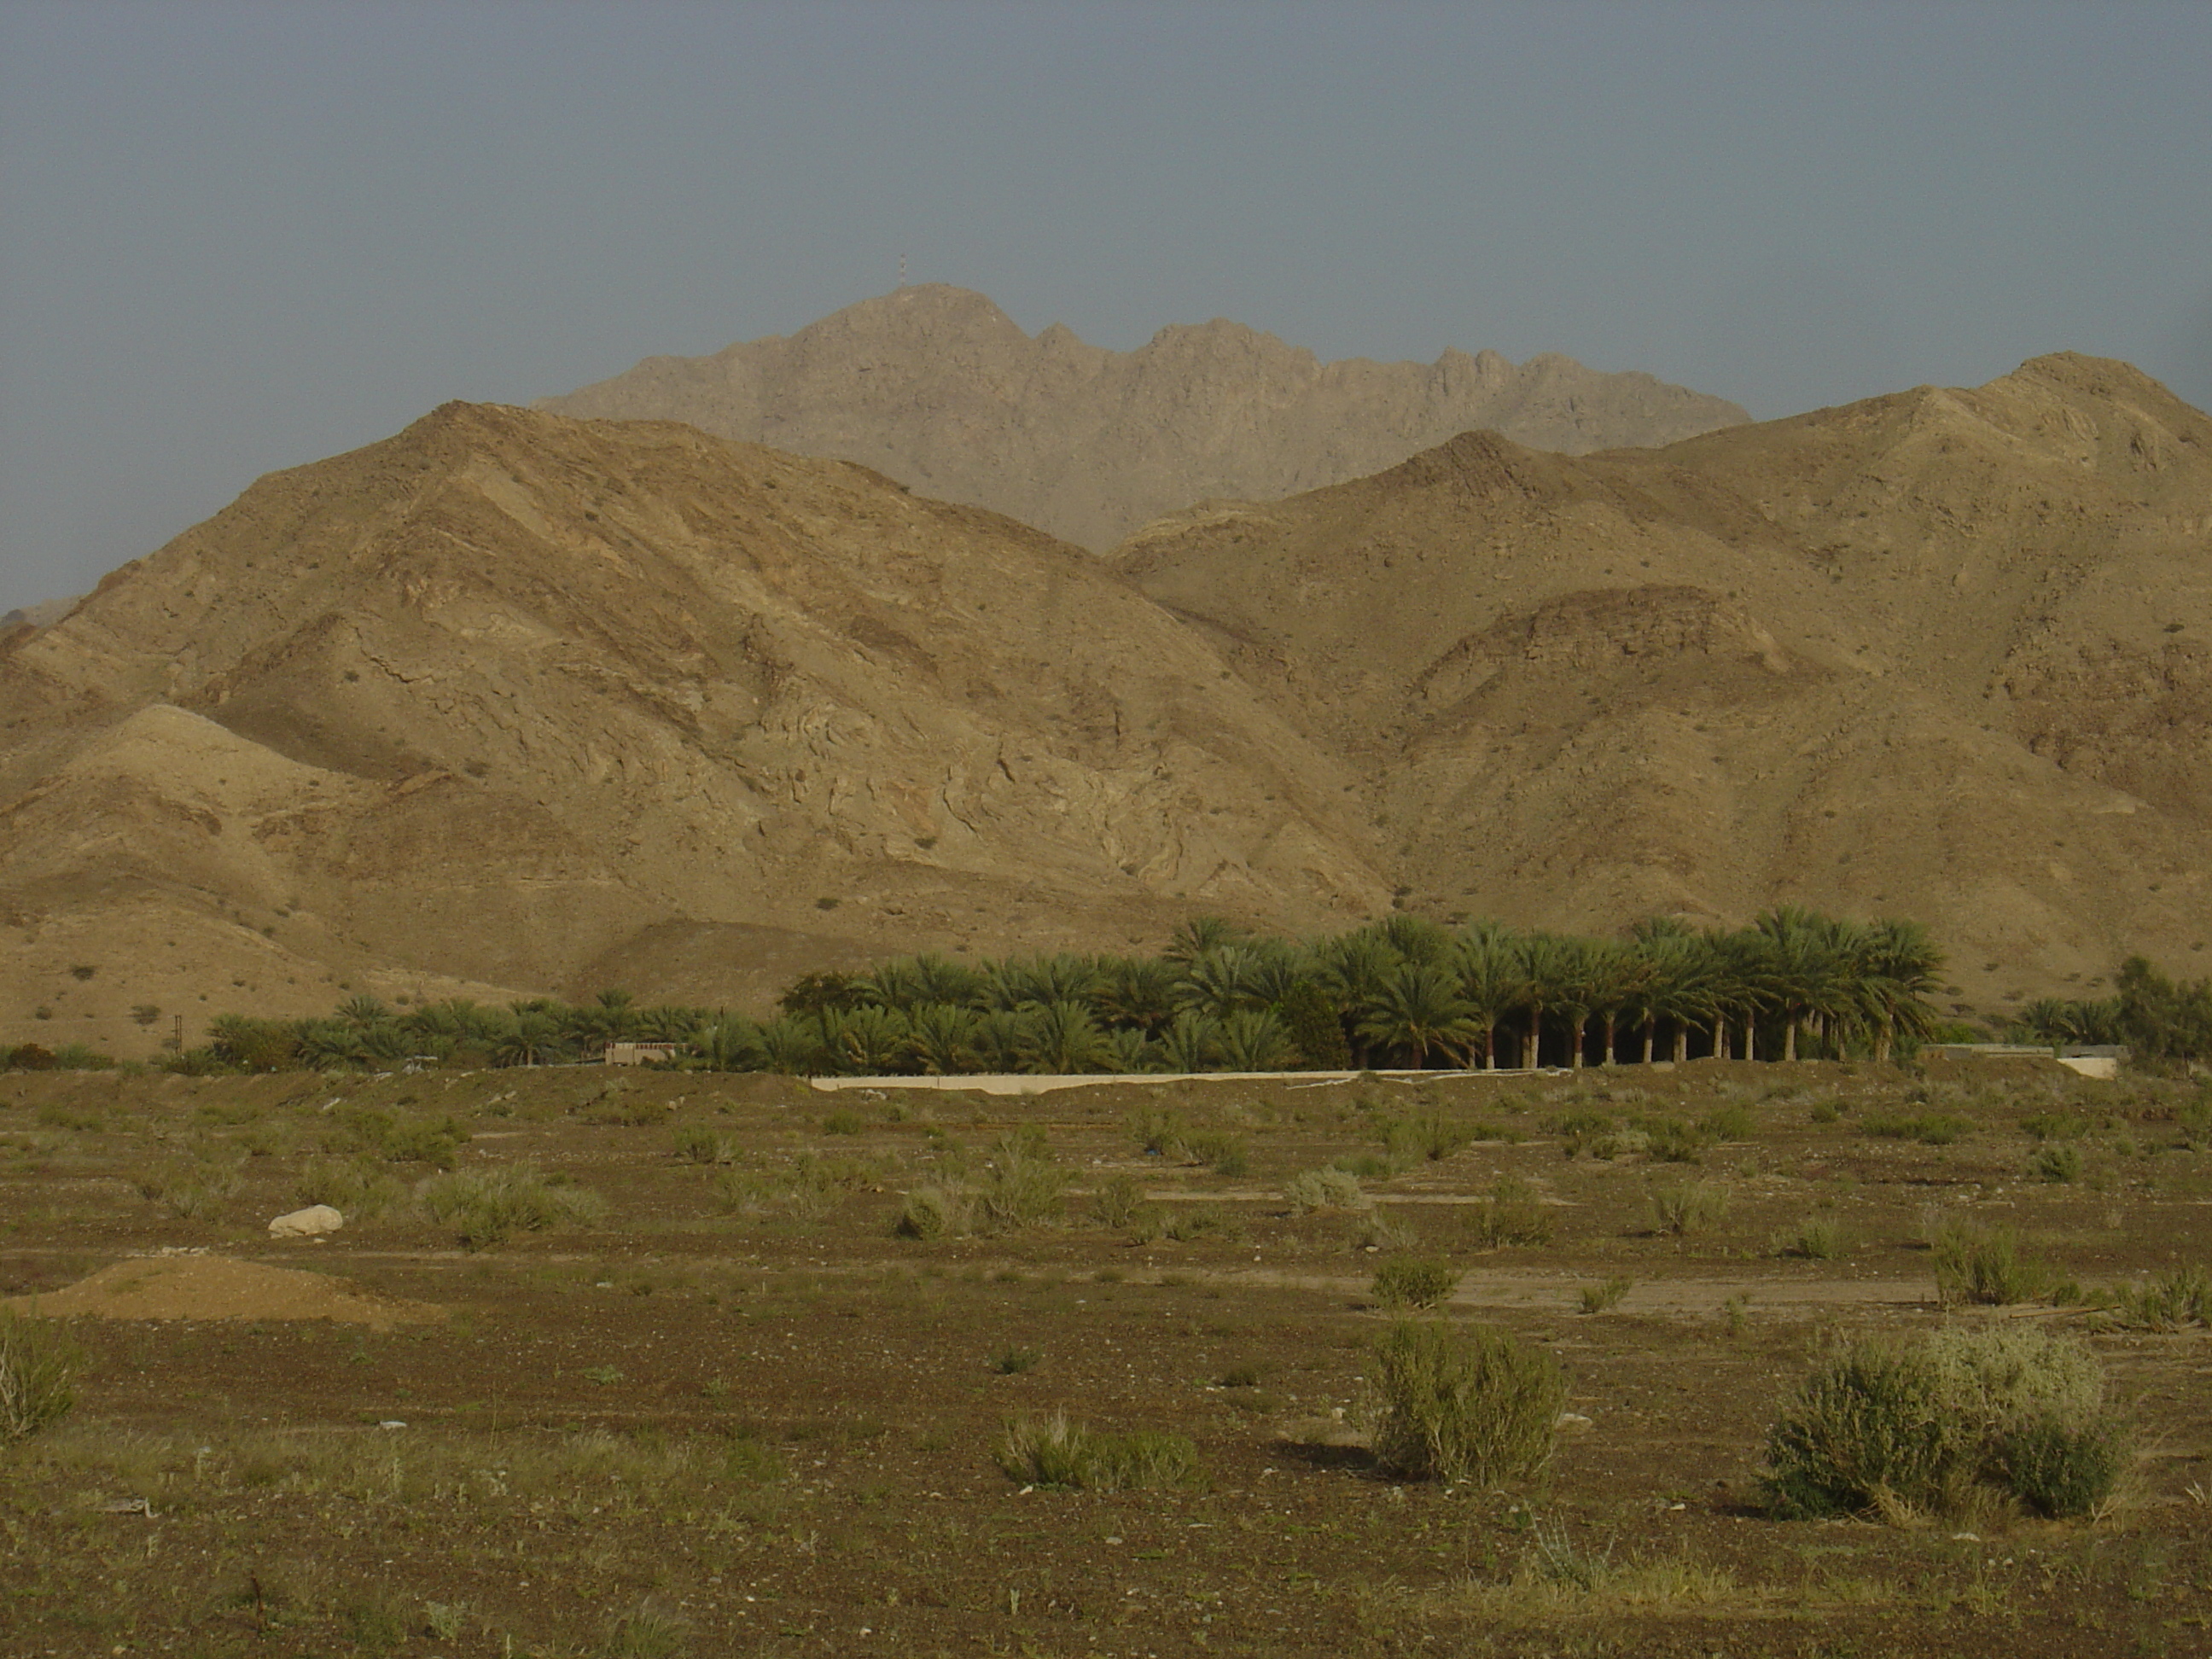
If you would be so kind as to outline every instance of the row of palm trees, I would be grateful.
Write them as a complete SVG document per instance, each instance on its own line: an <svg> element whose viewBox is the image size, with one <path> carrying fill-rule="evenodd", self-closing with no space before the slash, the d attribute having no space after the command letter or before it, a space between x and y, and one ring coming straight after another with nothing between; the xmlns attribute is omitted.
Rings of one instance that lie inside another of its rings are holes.
<svg viewBox="0 0 2212 1659"><path fill-rule="evenodd" d="M1159 956L1054 955L966 962L937 955L898 957L860 975L809 975L787 988L770 1021L688 1006L641 1007L618 991L581 1006L538 1000L496 1009L453 1000L398 1011L359 996L325 1019L290 1022L226 1018L210 1032L213 1059L248 1068L383 1066L418 1057L446 1062L520 1066L592 1059L611 1042L655 1040L678 1045L678 1063L712 1069L817 1073L1133 1073L1604 1064L1701 1055L1748 1059L1864 1054L1879 1060L1934 1031L1931 994L1943 959L1917 925L1893 920L1859 925L1784 906L1740 930L1699 930L1663 918L1642 921L1613 940L1480 924L1452 929L1401 914L1338 935L1300 941L1250 933L1214 917L1189 921Z"/></svg>
<svg viewBox="0 0 2212 1659"><path fill-rule="evenodd" d="M2145 958L2136 955L2124 962L2115 981L2115 995L2108 999L2076 1000L2045 999L2027 1004L2014 1016L2012 1036L2051 1044L2127 1045L2139 1059L2172 1061L2212 1061L2212 981L2175 981Z"/></svg>

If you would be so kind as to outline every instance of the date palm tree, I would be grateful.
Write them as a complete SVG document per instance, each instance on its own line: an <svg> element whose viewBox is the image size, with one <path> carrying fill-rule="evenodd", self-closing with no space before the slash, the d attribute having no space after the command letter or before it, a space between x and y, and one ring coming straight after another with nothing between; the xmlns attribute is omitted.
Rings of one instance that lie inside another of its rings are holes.
<svg viewBox="0 0 2212 1659"><path fill-rule="evenodd" d="M753 1021L726 1011L719 1011L696 1025L690 1038L690 1047L706 1069L718 1073L757 1070L764 1060L758 1027ZM546 1029L550 1030L550 1021L545 1021Z"/></svg>
<svg viewBox="0 0 2212 1659"><path fill-rule="evenodd" d="M1717 1017L1717 989L1721 963L1708 941L1683 928L1639 935L1636 944L1646 967L1632 1008L1642 1028L1642 1058L1646 1065L1653 1061L1657 1026L1663 1021L1672 1027L1672 1058L1678 1065L1686 1061L1692 1028L1710 1025Z"/></svg>
<svg viewBox="0 0 2212 1659"><path fill-rule="evenodd" d="M1216 1047L1218 1064L1225 1071L1262 1073L1291 1070L1298 1058L1298 1050L1283 1021L1273 1007L1236 1009L1219 1022Z"/></svg>
<svg viewBox="0 0 2212 1659"><path fill-rule="evenodd" d="M1220 1049L1220 1023L1205 1015L1186 1012L1177 1015L1159 1039L1161 1068L1171 1074L1200 1073L1217 1068Z"/></svg>
<svg viewBox="0 0 2212 1659"><path fill-rule="evenodd" d="M954 1002L936 1001L917 1005L909 1012L908 1054L925 1073L935 1075L961 1075L975 1072L982 1062L977 1042L978 1015L972 1009Z"/></svg>
<svg viewBox="0 0 2212 1659"><path fill-rule="evenodd" d="M1713 987L1715 1057L1730 1059L1730 1020L1741 1021L1744 1060L1756 1060L1756 1027L1759 1016L1774 1006L1777 998L1768 945L1762 935L1749 930L1738 932L1711 932L1705 936L1714 957L1716 971Z"/></svg>
<svg viewBox="0 0 2212 1659"><path fill-rule="evenodd" d="M1087 1004L1065 997L1025 1011L1028 1016L1025 1031L1016 1043L1023 1070L1032 1074L1066 1075L1099 1070L1106 1056L1104 1036Z"/></svg>
<svg viewBox="0 0 2212 1659"><path fill-rule="evenodd" d="M1115 1025L1135 1030L1147 1036L1155 1034L1172 1018L1176 1006L1175 991L1179 975L1176 963L1162 957L1107 957L1100 960L1100 987L1093 1000L1101 1017Z"/></svg>
<svg viewBox="0 0 2212 1659"><path fill-rule="evenodd" d="M1158 1051L1142 1030L1128 1027L1119 1027L1103 1032L1101 1069L1115 1073L1133 1074L1153 1070Z"/></svg>
<svg viewBox="0 0 2212 1659"><path fill-rule="evenodd" d="M1531 1069L1540 1065L1542 1019L1547 1012L1561 1006L1580 967L1577 941L1547 933L1523 934L1516 943L1522 982L1522 1010L1526 1020L1527 1041L1521 1064Z"/></svg>
<svg viewBox="0 0 2212 1659"><path fill-rule="evenodd" d="M560 1026L552 1015L541 1008L519 1006L511 1010L493 1039L494 1062L503 1066L544 1065L561 1047ZM714 1069L732 1069L719 1066Z"/></svg>
<svg viewBox="0 0 2212 1659"><path fill-rule="evenodd" d="M760 1027L759 1037L764 1069L771 1073L796 1076L817 1074L831 1067L823 1045L819 1018L787 1014Z"/></svg>
<svg viewBox="0 0 2212 1659"><path fill-rule="evenodd" d="M1615 1063L1618 1027L1624 1016L1640 999L1650 969L1646 958L1629 943L1607 941L1593 945L1585 963L1584 993L1601 1028L1601 1064L1610 1066Z"/></svg>
<svg viewBox="0 0 2212 1659"><path fill-rule="evenodd" d="M1468 1010L1467 1018L1475 1025L1483 1070L1497 1070L1496 1028L1521 1001L1528 988L1523 962L1511 936L1500 928L1487 927L1463 932L1450 958L1458 996ZM1471 1069L1476 1063L1475 1045L1470 1044L1466 1060Z"/></svg>
<svg viewBox="0 0 2212 1659"><path fill-rule="evenodd" d="M1358 1012L1357 1029L1363 1041L1406 1056L1414 1067L1425 1067L1433 1052L1465 1054L1477 1038L1479 1028L1470 1005L1460 996L1458 975L1449 969L1407 961L1382 979L1371 998Z"/></svg>
<svg viewBox="0 0 2212 1659"><path fill-rule="evenodd" d="M1317 965L1316 981L1334 1003L1352 1030L1356 1048L1353 1062L1363 1068L1368 1060L1365 1042L1356 1035L1359 1011L1374 1001L1384 978L1401 965L1405 959L1375 928L1366 927L1323 940L1313 951Z"/></svg>
<svg viewBox="0 0 2212 1659"><path fill-rule="evenodd" d="M1800 907L1781 905L1759 915L1753 926L1763 944L1772 1004L1784 1019L1785 1063L1797 1059L1802 1027L1809 1020L1825 1022L1847 1012L1852 1002L1853 974L1848 927Z"/></svg>
<svg viewBox="0 0 2212 1659"><path fill-rule="evenodd" d="M901 1070L908 1053L910 1028L907 1017L900 1012L870 1004L848 1010L824 1009L818 1017L823 1048L836 1068L851 1074L869 1075L892 1073Z"/></svg>
<svg viewBox="0 0 2212 1659"><path fill-rule="evenodd" d="M1860 996L1871 1018L1876 1060L1887 1062L1899 1038L1923 1038L1936 1029L1936 1012L1927 1000L1937 988L1945 957L1919 923L1885 918L1870 924L1860 933L1857 965L1860 976Z"/></svg>
<svg viewBox="0 0 2212 1659"><path fill-rule="evenodd" d="M1219 1019L1237 1010L1265 1006L1269 1000L1263 981L1263 959L1255 949L1243 945L1225 945L1186 963L1175 990L1178 1007Z"/></svg>
<svg viewBox="0 0 2212 1659"><path fill-rule="evenodd" d="M1186 965L1216 950L1243 941L1248 936L1247 931L1219 915L1204 915L1190 918L1172 930L1170 945L1162 955L1170 963Z"/></svg>

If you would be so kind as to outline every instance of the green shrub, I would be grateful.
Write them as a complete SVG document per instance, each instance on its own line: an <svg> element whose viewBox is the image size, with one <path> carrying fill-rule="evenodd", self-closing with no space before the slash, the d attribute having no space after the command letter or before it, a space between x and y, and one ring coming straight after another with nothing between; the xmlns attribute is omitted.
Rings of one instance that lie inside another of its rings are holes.
<svg viewBox="0 0 2212 1659"><path fill-rule="evenodd" d="M179 1220L216 1220L240 1183L238 1171L234 1168L203 1164L170 1164L139 1172L131 1180L143 1198L161 1204Z"/></svg>
<svg viewBox="0 0 2212 1659"><path fill-rule="evenodd" d="M978 1230L993 1233L1022 1230L1057 1218L1061 1211L1063 1192L1072 1175L1053 1158L1042 1130L1030 1129L1005 1134L993 1145L983 1176L976 1182L974 1194Z"/></svg>
<svg viewBox="0 0 2212 1659"><path fill-rule="evenodd" d="M2184 1145L2198 1151L2212 1150L2212 1096L2200 1093L2199 1097L2178 1111L2177 1124Z"/></svg>
<svg viewBox="0 0 2212 1659"><path fill-rule="evenodd" d="M1181 1115L1165 1109L1150 1108L1133 1112L1125 1125L1127 1133L1143 1152L1179 1162L1186 1155L1188 1128Z"/></svg>
<svg viewBox="0 0 2212 1659"><path fill-rule="evenodd" d="M1061 1413L1018 1419L1006 1424L996 1455L1000 1467L1012 1478L1034 1486L1107 1491L1170 1487L1191 1484L1199 1474L1194 1444L1185 1437L1151 1430L1110 1435L1071 1421Z"/></svg>
<svg viewBox="0 0 2212 1659"><path fill-rule="evenodd" d="M821 1127L824 1135L858 1136L866 1127L865 1120L856 1112L846 1109L825 1114Z"/></svg>
<svg viewBox="0 0 2212 1659"><path fill-rule="evenodd" d="M1583 1314L1593 1316L1609 1311L1620 1304L1634 1285L1632 1278L1615 1275L1599 1284L1582 1287L1578 1293L1578 1304Z"/></svg>
<svg viewBox="0 0 2212 1659"><path fill-rule="evenodd" d="M1700 1121L1698 1129L1710 1141L1731 1142L1746 1140L1753 1137L1757 1128L1757 1118L1748 1108L1740 1103L1733 1103L1715 1109Z"/></svg>
<svg viewBox="0 0 2212 1659"><path fill-rule="evenodd" d="M2074 1141L2082 1139L2087 1133L2090 1127L2087 1120L2071 1113L2052 1110L2031 1115L2021 1121L2021 1127L2023 1132L2038 1141Z"/></svg>
<svg viewBox="0 0 2212 1659"><path fill-rule="evenodd" d="M605 1653L607 1659L675 1659L688 1645L690 1629L678 1619L647 1603L610 1622Z"/></svg>
<svg viewBox="0 0 2212 1659"><path fill-rule="evenodd" d="M1439 1259L1400 1255L1383 1261L1372 1280L1371 1294L1377 1305L1392 1310L1426 1310L1446 1301L1455 1291L1463 1273Z"/></svg>
<svg viewBox="0 0 2212 1659"><path fill-rule="evenodd" d="M1303 1171L1286 1182L1282 1191L1294 1214L1318 1211L1361 1211L1372 1208L1373 1199L1362 1189L1359 1178L1347 1170L1332 1168Z"/></svg>
<svg viewBox="0 0 2212 1659"><path fill-rule="evenodd" d="M1534 1474L1552 1453L1566 1386L1564 1373L1552 1357L1498 1330L1479 1327L1461 1334L1439 1322L1400 1321L1377 1340L1369 1365L1373 1452L1382 1469L1402 1477L1492 1485Z"/></svg>
<svg viewBox="0 0 2212 1659"><path fill-rule="evenodd" d="M717 1202L725 1211L748 1216L762 1216L770 1212L776 1196L776 1187L765 1175L755 1170L735 1168L719 1169L711 1178L709 1187Z"/></svg>
<svg viewBox="0 0 2212 1659"><path fill-rule="evenodd" d="M578 1115L584 1122L600 1126L648 1127L663 1124L672 1113L672 1107L667 1103L631 1094L625 1082L610 1080L579 1106Z"/></svg>
<svg viewBox="0 0 2212 1659"><path fill-rule="evenodd" d="M1004 1134L994 1146L981 1170L962 1177L917 1188L908 1194L892 1231L898 1236L927 1239L975 1233L990 1235L1018 1231L1057 1219L1061 1213L1063 1192L1073 1174L1054 1158L1041 1131L1031 1129Z"/></svg>
<svg viewBox="0 0 2212 1659"><path fill-rule="evenodd" d="M596 1194L526 1164L505 1164L489 1169L448 1173L434 1178L422 1189L420 1203L432 1222L453 1228L458 1242L473 1250L497 1244L516 1233L592 1225L605 1215L605 1204Z"/></svg>
<svg viewBox="0 0 2212 1659"><path fill-rule="evenodd" d="M99 1133L105 1130L104 1121L94 1113L76 1111L64 1106L51 1104L39 1108L35 1119L40 1127L82 1133Z"/></svg>
<svg viewBox="0 0 2212 1659"><path fill-rule="evenodd" d="M721 1134L704 1125L687 1125L675 1129L672 1139L672 1153L678 1161L696 1164L727 1164L735 1162L740 1150L735 1138Z"/></svg>
<svg viewBox="0 0 2212 1659"><path fill-rule="evenodd" d="M22 1316L0 1307L0 1444L22 1440L66 1415L75 1402L75 1382L83 1364L82 1352L63 1327L50 1320Z"/></svg>
<svg viewBox="0 0 2212 1659"><path fill-rule="evenodd" d="M394 1163L422 1162L444 1170L452 1167L460 1148L469 1141L472 1133L465 1123L449 1115L437 1118L403 1118L382 1109L349 1105L337 1111L337 1119L357 1144Z"/></svg>
<svg viewBox="0 0 2212 1659"><path fill-rule="evenodd" d="M372 1219L402 1204L406 1192L401 1183L379 1164L363 1160L315 1158L304 1165L295 1194L301 1205L327 1205L340 1211L349 1221Z"/></svg>
<svg viewBox="0 0 2212 1659"><path fill-rule="evenodd" d="M967 1194L958 1188L939 1185L929 1185L915 1188L906 1194L893 1229L895 1235L924 1241L963 1236L974 1229L974 1206Z"/></svg>
<svg viewBox="0 0 2212 1659"><path fill-rule="evenodd" d="M1385 1153L1354 1153L1341 1156L1333 1160L1328 1167L1336 1171L1352 1176L1358 1180L1390 1181L1404 1171L1405 1164L1400 1160Z"/></svg>
<svg viewBox="0 0 2212 1659"><path fill-rule="evenodd" d="M1042 1356L1040 1351L1033 1347L1017 1346L1002 1350L992 1361L992 1369L1000 1375L1021 1375L1032 1370L1041 1362Z"/></svg>
<svg viewBox="0 0 2212 1659"><path fill-rule="evenodd" d="M1550 1243L1556 1227L1552 1211L1541 1202L1534 1187L1523 1179L1510 1175L1498 1177L1489 1197L1468 1209L1466 1224L1481 1249L1494 1249L1509 1245L1539 1245Z"/></svg>
<svg viewBox="0 0 2212 1659"><path fill-rule="evenodd" d="M95 1050L80 1041L63 1044L53 1054L55 1069L75 1071L105 1071L117 1069L118 1063L112 1057Z"/></svg>
<svg viewBox="0 0 2212 1659"><path fill-rule="evenodd" d="M1393 1158L1409 1163L1415 1160L1442 1161L1474 1139L1474 1127L1433 1108L1385 1121L1381 1131L1385 1149Z"/></svg>
<svg viewBox="0 0 2212 1659"><path fill-rule="evenodd" d="M1682 1237L1704 1231L1719 1221L1729 1208L1730 1196L1725 1187L1706 1180L1659 1186L1650 1194L1657 1230Z"/></svg>
<svg viewBox="0 0 2212 1659"><path fill-rule="evenodd" d="M1615 1119L1611 1115L1586 1111L1563 1114L1551 1121L1550 1131L1562 1138L1564 1155L1571 1159L1593 1139L1610 1135L1616 1127Z"/></svg>
<svg viewBox="0 0 2212 1659"><path fill-rule="evenodd" d="M2004 1486L2032 1509L2051 1517L2094 1513L2117 1487L2132 1457L2130 1438L2116 1419L2100 1418L2075 1428L2048 1419L2037 1419L2005 1435L2000 1443L1997 1462Z"/></svg>
<svg viewBox="0 0 2212 1659"><path fill-rule="evenodd" d="M1215 1174L1233 1179L1249 1175L1250 1167L1249 1148L1243 1139L1224 1131L1207 1131L1190 1135L1186 1141L1185 1156L1191 1160L1209 1165Z"/></svg>
<svg viewBox="0 0 2212 1659"><path fill-rule="evenodd" d="M1144 1205L1144 1190L1140 1183L1127 1174L1115 1176L1101 1184L1091 1196L1092 1213L1103 1226L1117 1230L1132 1224Z"/></svg>
<svg viewBox="0 0 2212 1659"><path fill-rule="evenodd" d="M1218 1205L1202 1204L1189 1206L1169 1216L1161 1231L1165 1237L1180 1243L1211 1237L1226 1243L1242 1243L1248 1236L1248 1230L1242 1216Z"/></svg>
<svg viewBox="0 0 2212 1659"><path fill-rule="evenodd" d="M2056 1278L2045 1263L2023 1253L2015 1233L2008 1227L1983 1228L1966 1222L1953 1222L1940 1232L1932 1243L1939 1301L1947 1305L1962 1302L1986 1305L2007 1305L2035 1299L2049 1292Z"/></svg>
<svg viewBox="0 0 2212 1659"><path fill-rule="evenodd" d="M2125 1424L2103 1407L2103 1368L2079 1340L2049 1332L2009 1326L1984 1330L1947 1329L1910 1348L1865 1342L1848 1346L1814 1369L1768 1434L1765 1486L1773 1508L1788 1517L1875 1512L1892 1520L1970 1512L1983 1492L2012 1498L2053 1516L2090 1513L2111 1495L2127 1464Z"/></svg>
<svg viewBox="0 0 2212 1659"><path fill-rule="evenodd" d="M1921 1355L1867 1345L1855 1346L1816 1370L1799 1389L1768 1435L1765 1484L1776 1512L1790 1518L1863 1512L1900 1503L1932 1510L1955 1507L1962 1494L1951 1489L1960 1463L1954 1429L1936 1376Z"/></svg>
<svg viewBox="0 0 2212 1659"><path fill-rule="evenodd" d="M2212 1325L2212 1279L2202 1265L2191 1264L2163 1271L2146 1283L2121 1287L2115 1297L2118 1316L2123 1323L2139 1328L2160 1332L2172 1332L2193 1324Z"/></svg>
<svg viewBox="0 0 2212 1659"><path fill-rule="evenodd" d="M1702 1129L1677 1118L1655 1117L1644 1120L1639 1127L1645 1138L1645 1149L1649 1157L1655 1162L1694 1163L1700 1162L1703 1152L1711 1144L1711 1137Z"/></svg>
<svg viewBox="0 0 2212 1659"><path fill-rule="evenodd" d="M1846 1247L1843 1227L1834 1217L1811 1217L1776 1236L1773 1246L1775 1255L1814 1260L1830 1260L1844 1255Z"/></svg>
<svg viewBox="0 0 2212 1659"><path fill-rule="evenodd" d="M2072 1183L2080 1177L2082 1169L2082 1158L2079 1148L2072 1144L2057 1143L2039 1146L2030 1160L2030 1172L2040 1180L2053 1184Z"/></svg>
<svg viewBox="0 0 2212 1659"><path fill-rule="evenodd" d="M1932 1113L1912 1115L1875 1115L1862 1120L1861 1127L1866 1134L1880 1138L1913 1140L1929 1146L1950 1146L1972 1130L1969 1120L1953 1115Z"/></svg>

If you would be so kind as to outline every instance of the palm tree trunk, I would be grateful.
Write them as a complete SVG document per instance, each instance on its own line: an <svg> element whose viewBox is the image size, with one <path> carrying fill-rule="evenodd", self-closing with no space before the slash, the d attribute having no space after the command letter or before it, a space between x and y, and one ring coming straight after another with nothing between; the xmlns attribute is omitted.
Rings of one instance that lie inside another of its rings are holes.
<svg viewBox="0 0 2212 1659"><path fill-rule="evenodd" d="M1529 1015L1528 1048L1522 1061L1525 1068L1533 1070L1537 1066L1540 1054L1540 1009L1532 1008Z"/></svg>
<svg viewBox="0 0 2212 1659"><path fill-rule="evenodd" d="M1613 1066L1616 1058L1617 1014L1609 1010L1602 1017L1601 1029L1603 1039L1601 1064L1608 1067Z"/></svg>
<svg viewBox="0 0 2212 1659"><path fill-rule="evenodd" d="M1713 1030L1713 1058L1723 1060L1732 1059L1729 1042L1729 1025L1726 1017L1723 1016L1716 1019Z"/></svg>
<svg viewBox="0 0 2212 1659"><path fill-rule="evenodd" d="M1642 1063L1648 1066L1653 1063L1656 1038L1656 1018L1653 1016L1644 1022L1642 1048Z"/></svg>
<svg viewBox="0 0 2212 1659"><path fill-rule="evenodd" d="M1797 1057L1798 1031L1799 1022L1794 1016L1787 1022L1784 1060L1787 1063L1794 1063Z"/></svg>
<svg viewBox="0 0 2212 1659"><path fill-rule="evenodd" d="M1747 1012L1744 1027L1743 1058L1747 1061L1756 1061L1755 1017Z"/></svg>
<svg viewBox="0 0 2212 1659"><path fill-rule="evenodd" d="M1494 1072L1497 1068L1495 1027L1490 1024L1486 1024L1483 1030L1482 1042L1483 1051L1483 1069Z"/></svg>
<svg viewBox="0 0 2212 1659"><path fill-rule="evenodd" d="M1587 1028L1587 1016L1579 1016L1571 1022L1571 1049L1570 1065L1571 1070L1578 1071L1583 1068L1584 1061L1583 1050Z"/></svg>
<svg viewBox="0 0 2212 1659"><path fill-rule="evenodd" d="M1686 1019L1676 1022L1674 1035L1674 1058L1677 1064L1687 1063L1690 1030Z"/></svg>

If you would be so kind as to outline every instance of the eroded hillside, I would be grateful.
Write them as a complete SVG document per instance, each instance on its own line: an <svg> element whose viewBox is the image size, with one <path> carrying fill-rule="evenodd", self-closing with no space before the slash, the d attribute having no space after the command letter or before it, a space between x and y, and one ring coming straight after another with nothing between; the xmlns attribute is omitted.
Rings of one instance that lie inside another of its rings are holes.
<svg viewBox="0 0 2212 1659"><path fill-rule="evenodd" d="M2062 356L1969 392L1926 389L1672 445L1568 458L1471 432L1379 474L1268 504L1209 502L1152 524L1105 560L993 513L928 501L866 469L719 440L687 427L450 404L387 442L262 481L222 514L111 577L60 621L0 635L0 1036L147 1048L179 1013L319 1012L345 991L488 997L625 985L646 998L756 1006L795 973L889 951L1151 947L1194 910L1297 932L1402 908L1598 932L1653 910L1732 924L1776 902L1923 921L1954 952L1948 1002L1993 1013L2033 995L2089 993L2129 950L2191 973L2212 937L2206 750L2212 423L2126 366Z"/></svg>

